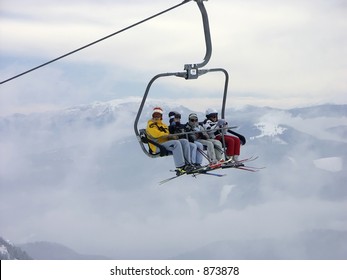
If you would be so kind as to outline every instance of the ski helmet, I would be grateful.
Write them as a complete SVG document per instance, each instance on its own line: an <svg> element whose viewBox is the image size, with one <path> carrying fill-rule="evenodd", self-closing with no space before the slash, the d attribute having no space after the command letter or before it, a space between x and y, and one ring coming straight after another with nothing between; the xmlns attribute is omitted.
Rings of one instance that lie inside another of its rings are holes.
<svg viewBox="0 0 347 280"><path fill-rule="evenodd" d="M198 117L196 113L192 113L189 115L189 119L198 119Z"/></svg>
<svg viewBox="0 0 347 280"><path fill-rule="evenodd" d="M198 124L198 117L196 113L191 113L189 116L189 125L193 127L197 126Z"/></svg>
<svg viewBox="0 0 347 280"><path fill-rule="evenodd" d="M207 119L209 116L214 114L218 114L218 111L216 109L212 108L208 108L206 111L206 115Z"/></svg>
<svg viewBox="0 0 347 280"><path fill-rule="evenodd" d="M181 114L176 111L171 111L168 115L170 119L179 118L180 119L181 118Z"/></svg>

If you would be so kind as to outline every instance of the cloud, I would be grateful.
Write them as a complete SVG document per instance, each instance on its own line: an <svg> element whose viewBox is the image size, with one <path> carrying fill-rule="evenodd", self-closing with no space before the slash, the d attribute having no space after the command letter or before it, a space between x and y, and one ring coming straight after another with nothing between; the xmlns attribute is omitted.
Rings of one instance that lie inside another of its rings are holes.
<svg viewBox="0 0 347 280"><path fill-rule="evenodd" d="M314 160L314 162L315 166L324 170L327 170L332 172L336 172L341 171L343 166L343 162L342 158L338 157L332 157L328 158L322 158Z"/></svg>
<svg viewBox="0 0 347 280"><path fill-rule="evenodd" d="M229 195L232 190L235 186L236 185L224 185L222 189L220 195L219 206L223 206L227 201Z"/></svg>
<svg viewBox="0 0 347 280"><path fill-rule="evenodd" d="M260 157L253 165L266 166L260 173L251 173L239 170L229 170L215 171L228 174L221 178L201 175L196 178L184 176L159 187L159 181L173 175L169 170L173 168L172 158L151 159L143 155L133 135L132 121L137 109L136 103L128 103L121 99L110 103L97 103L74 107L66 110L6 118L1 121L1 179L0 183L1 199L0 208L1 234L18 243L37 241L52 241L61 243L81 253L99 254L122 259L163 259L172 258L218 241L229 240L244 242L251 240L270 240L294 237L297 233L318 230L346 230L346 214L345 167L333 173L315 167L315 162L326 152L332 158L337 150L343 151L344 143L329 141L329 151L322 149L327 143L317 137L312 138L298 132L286 135L287 146L271 141L271 137L250 141L242 149L242 156L257 153ZM265 116L262 120L271 121L277 119L280 125L291 116L277 112ZM311 125L310 119L302 118L302 127ZM303 253L293 252L294 257L306 257ZM330 117L331 125L335 125L336 119ZM284 246L280 251L286 252L291 249ZM291 126L284 132L293 131ZM240 116L246 123L248 118Z"/></svg>

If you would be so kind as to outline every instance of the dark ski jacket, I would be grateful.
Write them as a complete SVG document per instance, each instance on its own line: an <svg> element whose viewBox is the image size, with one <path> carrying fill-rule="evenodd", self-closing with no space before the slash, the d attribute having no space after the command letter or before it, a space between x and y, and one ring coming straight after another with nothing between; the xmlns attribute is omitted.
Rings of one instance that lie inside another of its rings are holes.
<svg viewBox="0 0 347 280"><path fill-rule="evenodd" d="M182 133L186 132L185 127L185 125L180 123L181 122L175 122L174 120L170 120L169 130L170 134ZM194 142L194 138L191 136L194 136L190 134L188 135L183 134L178 136L180 140L181 139L188 139L190 143L191 142Z"/></svg>
<svg viewBox="0 0 347 280"><path fill-rule="evenodd" d="M203 139L204 140L209 139L209 137L207 133L205 131L201 123L198 123L198 125L194 127L187 122L184 127L184 130L187 132L197 131L196 132L195 134L189 134L189 135L191 142L193 142L199 139Z"/></svg>

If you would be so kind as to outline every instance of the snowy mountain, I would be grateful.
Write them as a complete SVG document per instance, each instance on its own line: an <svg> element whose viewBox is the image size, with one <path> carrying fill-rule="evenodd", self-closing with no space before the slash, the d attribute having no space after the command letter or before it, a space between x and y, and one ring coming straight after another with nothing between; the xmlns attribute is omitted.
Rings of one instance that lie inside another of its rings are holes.
<svg viewBox="0 0 347 280"><path fill-rule="evenodd" d="M199 252L201 258L208 257L208 252L201 249L227 240L237 253L234 257L261 258L271 257L265 249L275 246L278 251L274 256L285 257L289 248L278 245L277 240L284 240L288 243L299 239L302 245L310 246L309 239L298 237L301 232L315 237L317 232L328 232L328 237L346 231L347 193L346 185L347 133L347 105L325 105L287 110L264 107L227 108L226 117L230 125L238 125L237 132L246 136L247 144L242 147L241 156L259 155L259 159L251 164L267 167L260 172L253 173L237 170L215 171L228 175L219 179L211 176L181 177L159 188L158 182L172 175L172 158L151 159L142 153L133 130L133 122L139 106L138 100L115 100L77 106L63 110L25 115L14 115L0 118L0 146L1 150L0 167L0 227L4 236L8 236L18 244L30 244L38 248L46 244L41 241L50 240L67 246L74 252L48 254L41 258L81 258L76 252L86 252L91 255L100 255L118 259L162 259L182 256L188 252ZM167 114L170 110L180 111L184 119L190 113L190 109L179 105L165 104L159 101L150 101L144 110L139 126L144 127L153 107L160 104ZM331 238L331 250L325 250L328 258L340 258L341 253L338 249L346 242L343 238ZM252 241L260 251L250 251L246 257L236 244L246 244ZM319 252L307 254L296 249L291 258L306 258L323 257ZM215 256L225 256L216 244ZM204 112L197 112L200 120L204 119Z"/></svg>
<svg viewBox="0 0 347 280"><path fill-rule="evenodd" d="M32 258L36 260L106 260L111 258L103 256L93 255L89 255L81 254L63 245L55 243L47 242L31 242L33 243L20 244L19 247L29 253Z"/></svg>
<svg viewBox="0 0 347 280"><path fill-rule="evenodd" d="M35 242L23 244L15 245L8 241L7 241L0 237L0 260L60 260L105 260L110 259L109 257L96 255L87 255L78 253L71 249L63 245L55 243L47 242Z"/></svg>
<svg viewBox="0 0 347 280"><path fill-rule="evenodd" d="M227 260L236 259L248 260L259 259L269 260L284 259L288 260L297 258L314 260L322 259L327 260L331 259L336 260L346 260L347 256L347 231L318 230L307 232L302 232L290 237L278 239L267 238L261 239L245 240L241 242L237 240L230 240L218 241L214 243L206 245L191 252L187 252L174 258L187 260L202 259L218 260L223 259ZM335 246L339 244L342 246Z"/></svg>
<svg viewBox="0 0 347 280"><path fill-rule="evenodd" d="M5 240L1 237L0 238L0 260L28 260L32 259L26 252L22 250L18 247Z"/></svg>

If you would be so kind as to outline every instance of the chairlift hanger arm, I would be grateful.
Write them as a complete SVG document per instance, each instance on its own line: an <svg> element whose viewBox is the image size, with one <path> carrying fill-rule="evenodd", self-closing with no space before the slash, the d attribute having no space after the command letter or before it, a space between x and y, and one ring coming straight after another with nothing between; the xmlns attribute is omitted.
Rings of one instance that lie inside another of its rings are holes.
<svg viewBox="0 0 347 280"><path fill-rule="evenodd" d="M199 75L198 70L200 68L204 67L209 61L211 57L212 53L212 44L210 30L208 16L206 9L203 3L203 1L208 1L206 0L195 0L198 6L201 13L203 24L204 33L206 50L205 56L203 60L203 62L194 64L186 64L184 65L184 69L186 72L186 79L197 79Z"/></svg>
<svg viewBox="0 0 347 280"><path fill-rule="evenodd" d="M202 63L196 64L197 69L198 68L201 68L205 66L209 61L211 57L212 51L212 44L210 30L208 16L206 9L203 3L203 1L208 1L206 0L194 0L196 1L201 13L202 17L204 32L205 37L206 53Z"/></svg>

